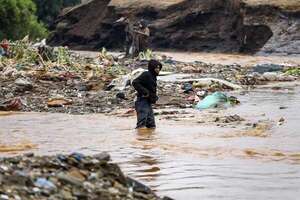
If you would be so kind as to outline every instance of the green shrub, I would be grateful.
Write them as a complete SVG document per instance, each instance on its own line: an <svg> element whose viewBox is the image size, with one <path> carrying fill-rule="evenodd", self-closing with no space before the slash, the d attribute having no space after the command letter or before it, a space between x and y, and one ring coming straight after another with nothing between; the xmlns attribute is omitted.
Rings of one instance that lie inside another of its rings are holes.
<svg viewBox="0 0 300 200"><path fill-rule="evenodd" d="M7 38L13 40L21 39L28 34L31 38L46 37L47 35L47 31L43 24L38 22L36 15L35 17L36 8L35 4L30 0L0 0L0 39Z"/></svg>

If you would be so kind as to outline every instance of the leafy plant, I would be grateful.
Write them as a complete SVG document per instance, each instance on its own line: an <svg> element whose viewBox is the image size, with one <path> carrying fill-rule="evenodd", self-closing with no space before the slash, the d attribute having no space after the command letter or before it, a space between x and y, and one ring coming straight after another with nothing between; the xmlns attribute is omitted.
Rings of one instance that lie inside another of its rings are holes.
<svg viewBox="0 0 300 200"><path fill-rule="evenodd" d="M36 63L38 61L39 57L37 50L31 47L31 43L25 40L17 40L19 41L11 42L10 43L10 53L12 57L16 60L20 62L32 63Z"/></svg>
<svg viewBox="0 0 300 200"><path fill-rule="evenodd" d="M57 50L57 63L60 65L70 64L71 63L70 56L68 49L64 47L58 47Z"/></svg>
<svg viewBox="0 0 300 200"><path fill-rule="evenodd" d="M6 38L14 40L22 38L28 34L31 38L43 37L47 37L47 31L43 24L38 22L36 15L35 17L36 8L35 4L30 0L0 0L0 40Z"/></svg>
<svg viewBox="0 0 300 200"><path fill-rule="evenodd" d="M153 54L152 50L148 49L144 52L140 52L138 58L141 60L150 60L154 58L154 54Z"/></svg>
<svg viewBox="0 0 300 200"><path fill-rule="evenodd" d="M287 70L286 69L285 74L290 75L296 76L300 76L300 68L292 68Z"/></svg>
<svg viewBox="0 0 300 200"><path fill-rule="evenodd" d="M67 7L76 5L82 2L80 1L82 0L33 0L35 3L37 7L37 13L38 19L44 23L48 27L50 27L62 10L62 9Z"/></svg>

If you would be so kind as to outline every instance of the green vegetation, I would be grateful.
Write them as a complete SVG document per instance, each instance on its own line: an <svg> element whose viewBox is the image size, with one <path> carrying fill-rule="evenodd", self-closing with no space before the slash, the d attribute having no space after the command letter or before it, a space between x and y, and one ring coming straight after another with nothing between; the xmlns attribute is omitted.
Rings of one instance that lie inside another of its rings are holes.
<svg viewBox="0 0 300 200"><path fill-rule="evenodd" d="M285 73L289 75L298 76L300 76L300 67L296 68L291 68L286 70Z"/></svg>
<svg viewBox="0 0 300 200"><path fill-rule="evenodd" d="M147 51L141 52L139 54L139 56L138 56L140 60L149 60L154 59L154 55L152 51L149 49L145 50Z"/></svg>
<svg viewBox="0 0 300 200"><path fill-rule="evenodd" d="M33 39L38 38L42 38L46 37L48 32L46 28L47 27L49 28L54 22L56 17L57 17L63 8L79 4L82 0L0 0L0 40L7 38L11 40L17 40L22 38L28 35Z"/></svg>
<svg viewBox="0 0 300 200"><path fill-rule="evenodd" d="M47 31L43 24L39 23L36 16L35 17L36 8L35 4L30 0L0 0L0 39L7 38L12 40L16 40L24 37L28 34L31 38L44 37L47 35Z"/></svg>
<svg viewBox="0 0 300 200"><path fill-rule="evenodd" d="M52 22L53 24L55 20L57 16L58 16L62 9L68 7L76 5L82 2L80 1L82 0L32 0L36 3L37 7L37 15L39 20L43 22L48 26L51 26Z"/></svg>

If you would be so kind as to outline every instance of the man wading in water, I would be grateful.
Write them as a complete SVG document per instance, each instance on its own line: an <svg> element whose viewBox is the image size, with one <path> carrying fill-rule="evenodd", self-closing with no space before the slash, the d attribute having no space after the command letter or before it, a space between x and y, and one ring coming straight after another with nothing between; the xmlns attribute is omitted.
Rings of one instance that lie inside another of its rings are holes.
<svg viewBox="0 0 300 200"><path fill-rule="evenodd" d="M135 79L132 83L133 86L137 92L137 99L135 103L135 109L137 113L137 124L136 128L139 129L143 129L150 128L152 129L157 128L156 127L153 110L152 108L152 104L155 104L158 99L157 92L157 77L159 74L162 68L162 64L159 62L155 60L150 60L148 64L148 71L143 72L140 76Z"/></svg>

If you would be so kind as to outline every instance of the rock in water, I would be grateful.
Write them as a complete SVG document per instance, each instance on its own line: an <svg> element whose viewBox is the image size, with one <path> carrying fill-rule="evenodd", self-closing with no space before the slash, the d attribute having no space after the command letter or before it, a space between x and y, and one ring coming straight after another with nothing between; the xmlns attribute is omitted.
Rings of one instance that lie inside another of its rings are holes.
<svg viewBox="0 0 300 200"><path fill-rule="evenodd" d="M162 200L150 188L135 180L125 176L117 165L109 162L110 158L109 154L105 153L98 154L94 156L88 156L78 153L74 153L70 155L44 156L41 157L32 155L28 156L4 158L0 160L0 188L1 194L0 199L32 199L33 194L35 199L115 199L138 200ZM22 165L22 171L19 170Z"/></svg>

